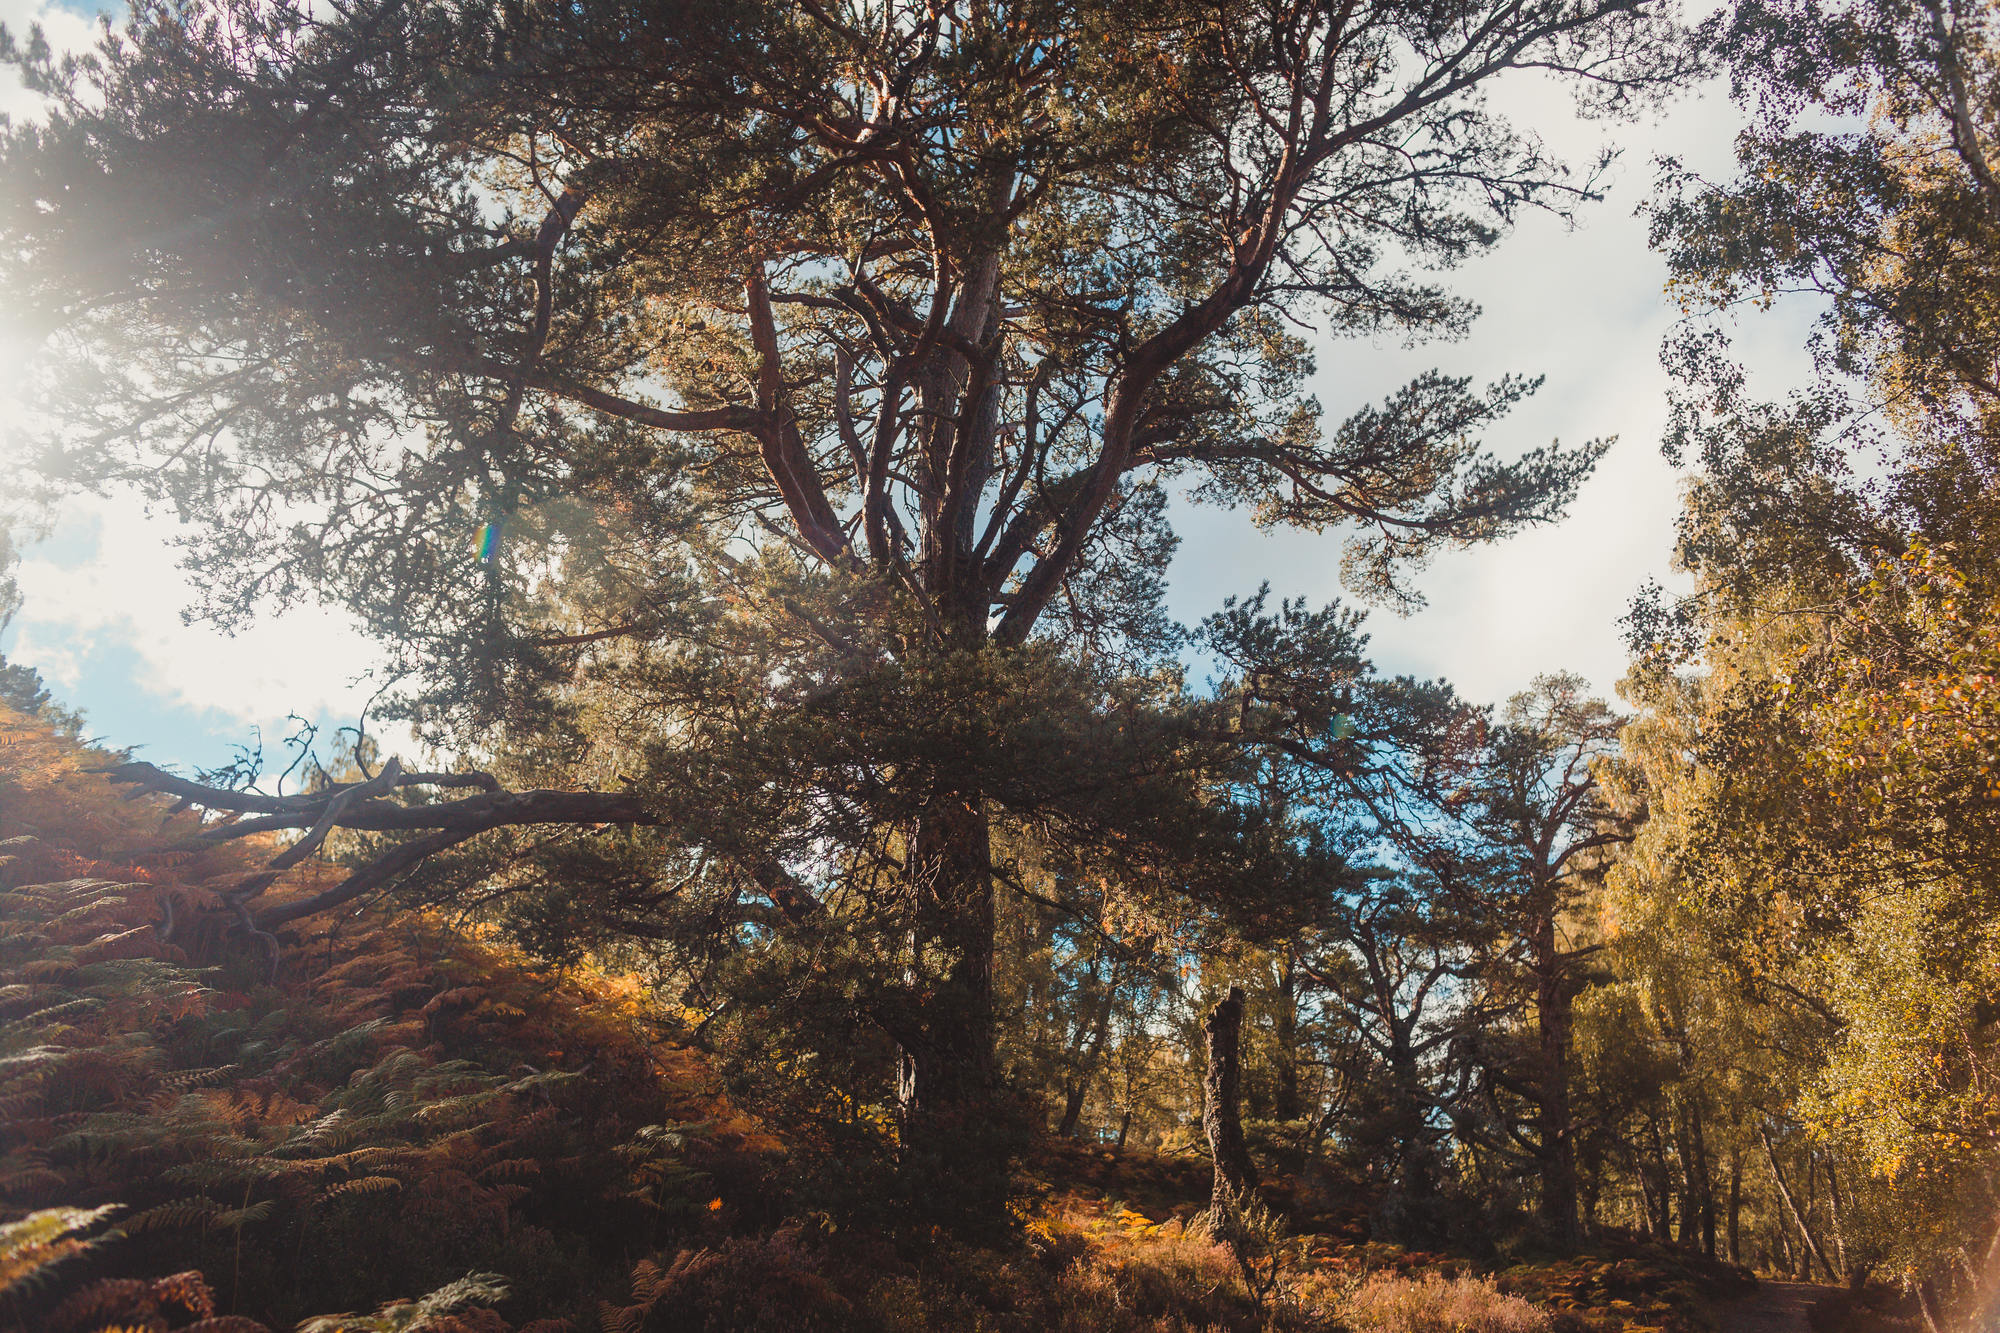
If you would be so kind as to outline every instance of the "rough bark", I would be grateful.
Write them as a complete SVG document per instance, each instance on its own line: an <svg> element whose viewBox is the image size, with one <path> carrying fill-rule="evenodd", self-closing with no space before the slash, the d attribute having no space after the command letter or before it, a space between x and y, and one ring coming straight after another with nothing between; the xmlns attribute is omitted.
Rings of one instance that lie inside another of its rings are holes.
<svg viewBox="0 0 2000 1333"><path fill-rule="evenodd" d="M1204 1123L1213 1161L1212 1208L1219 1215L1239 1206L1257 1185L1257 1174L1247 1150L1240 1122L1240 1046L1244 991L1232 985L1224 999L1213 1008L1202 1025L1206 1040L1207 1071L1204 1083Z"/></svg>
<svg viewBox="0 0 2000 1333"><path fill-rule="evenodd" d="M887 1025L899 1048L897 1099L905 1168L919 1184L952 1181L949 1197L939 1199L944 1212L989 1212L1003 1193L1010 1151L1001 1141L1013 1130L995 1102L993 955L995 921L988 822L977 802L957 793L941 794L919 824L912 855L914 912L908 999Z"/></svg>

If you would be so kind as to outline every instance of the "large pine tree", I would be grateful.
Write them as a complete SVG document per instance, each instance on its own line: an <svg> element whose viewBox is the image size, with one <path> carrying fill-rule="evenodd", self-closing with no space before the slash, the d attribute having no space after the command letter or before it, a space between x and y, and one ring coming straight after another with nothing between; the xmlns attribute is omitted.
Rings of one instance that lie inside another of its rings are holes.
<svg viewBox="0 0 2000 1333"><path fill-rule="evenodd" d="M812 966L839 952L866 973L854 1007L897 1047L905 1143L951 1155L950 1130L983 1120L993 1081L992 957L996 824L1027 821L1184 886L1202 769L1163 703L1174 632L1161 612L1171 487L1306 529L1347 526L1349 583L1379 599L1409 599L1403 571L1439 548L1488 540L1558 513L1598 454L1594 446L1494 460L1477 436L1534 387L1427 374L1332 427L1321 423L1305 336L1449 334L1473 312L1423 275L1489 247L1523 208L1567 209L1592 188L1488 104L1495 77L1522 68L1573 83L1591 107L1616 110L1682 73L1671 21L1652 0L1363 0L1356 2L733 0L533 2L196 0L142 4L90 59L57 62L31 43L13 56L52 107L0 146L6 301L46 332L44 473L84 485L137 484L201 527L191 558L222 621L274 600L327 596L356 611L406 670L405 714L446 746L508 757L492 774L381 774L295 798L216 792L135 767L128 776L246 816L235 828L403 832L346 883L304 904L258 910L256 879L233 896L251 933L351 900L439 853L500 827L643 825L660 841L623 921L698 890L766 941L794 932Z"/></svg>

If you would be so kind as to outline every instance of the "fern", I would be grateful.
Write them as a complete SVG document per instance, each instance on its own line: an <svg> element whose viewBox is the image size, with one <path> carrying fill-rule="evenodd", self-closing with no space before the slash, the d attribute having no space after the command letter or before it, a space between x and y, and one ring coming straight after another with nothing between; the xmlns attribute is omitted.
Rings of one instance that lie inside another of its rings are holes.
<svg viewBox="0 0 2000 1333"><path fill-rule="evenodd" d="M197 1196L177 1200L142 1211L122 1221L114 1230L120 1234L135 1235L164 1230L205 1229L222 1210L221 1205L205 1197Z"/></svg>
<svg viewBox="0 0 2000 1333"><path fill-rule="evenodd" d="M93 1209L60 1207L38 1211L18 1221L0 1225L0 1297L16 1297L46 1281L57 1265L86 1253L97 1243L79 1235L119 1210L116 1204Z"/></svg>
<svg viewBox="0 0 2000 1333"><path fill-rule="evenodd" d="M519 1271L533 1296L588 1311L613 1262L581 1282L550 1266L548 1236L574 1255L619 1253L633 1231L696 1225L700 1203L715 1193L686 1158L710 1137L714 1096L675 1085L698 1061L662 1049L647 1032L637 995L549 975L426 921L307 923L271 986L261 958L249 987L215 890L241 880L244 848L159 853L200 825L153 802L126 802L82 767L76 747L32 732L0 707L6 830L31 821L43 840L7 844L0 867L0 1208L122 1199L131 1209L108 1233L131 1239L92 1262L151 1265L114 1280L152 1282L170 1267L230 1272L231 1304L272 1315L374 1306L385 1292L426 1290L452 1272ZM168 1316L111 1310L100 1325L178 1329L190 1312L175 1305ZM450 1324L435 1302L397 1302L395 1319ZM683 1112L691 1095L702 1099L682 1126L634 1136L630 1126ZM201 1317L201 1333L247 1333L255 1324ZM500 1329L497 1314L459 1314L466 1328ZM84 1253L91 1240L62 1236L62 1254ZM99 1325L60 1331L35 1322L35 1333L98 1333Z"/></svg>
<svg viewBox="0 0 2000 1333"><path fill-rule="evenodd" d="M297 1333L421 1333L438 1325L448 1316L469 1306L497 1304L507 1299L509 1291L504 1278L496 1274L474 1273L435 1290L416 1301L391 1302L381 1306L374 1315L343 1314L317 1317L300 1323Z"/></svg>
<svg viewBox="0 0 2000 1333"><path fill-rule="evenodd" d="M367 1176L335 1185L324 1191L320 1196L323 1201L356 1195L379 1193L402 1189L402 1182L394 1177L382 1176Z"/></svg>

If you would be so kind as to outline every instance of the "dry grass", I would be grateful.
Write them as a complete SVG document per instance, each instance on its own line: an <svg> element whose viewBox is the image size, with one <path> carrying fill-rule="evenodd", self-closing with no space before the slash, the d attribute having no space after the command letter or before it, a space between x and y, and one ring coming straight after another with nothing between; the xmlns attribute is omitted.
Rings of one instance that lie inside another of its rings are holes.
<svg viewBox="0 0 2000 1333"><path fill-rule="evenodd" d="M1446 1278L1434 1273L1413 1279L1376 1274L1338 1302L1341 1320L1358 1333L1548 1333L1552 1326L1550 1315L1532 1303L1500 1291L1491 1280L1465 1277Z"/></svg>

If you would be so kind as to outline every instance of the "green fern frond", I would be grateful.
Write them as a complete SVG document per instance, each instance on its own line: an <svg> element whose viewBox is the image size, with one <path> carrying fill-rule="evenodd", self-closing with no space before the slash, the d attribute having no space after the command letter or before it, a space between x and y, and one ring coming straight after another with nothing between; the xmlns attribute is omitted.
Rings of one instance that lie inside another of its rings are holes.
<svg viewBox="0 0 2000 1333"><path fill-rule="evenodd" d="M322 1200L331 1200L348 1196L374 1194L402 1190L402 1182L394 1177L376 1175L363 1177L332 1186L319 1195Z"/></svg>
<svg viewBox="0 0 2000 1333"><path fill-rule="evenodd" d="M78 1236L116 1212L123 1205L108 1205L94 1209L61 1207L37 1211L16 1222L0 1225L0 1295L20 1294L45 1283L55 1266L92 1248L96 1242Z"/></svg>
<svg viewBox="0 0 2000 1333"><path fill-rule="evenodd" d="M208 1229L216 1231L235 1230L247 1225L261 1223L269 1220L274 1206L272 1200L263 1200L245 1207L218 1212L209 1220Z"/></svg>
<svg viewBox="0 0 2000 1333"><path fill-rule="evenodd" d="M505 1300L509 1293L505 1278L497 1274L475 1273L437 1289L416 1301L395 1302L381 1306L373 1316L350 1314L322 1316L302 1321L295 1333L422 1333L457 1311L474 1304L492 1305Z"/></svg>
<svg viewBox="0 0 2000 1333"><path fill-rule="evenodd" d="M79 997L28 1014L0 1025L0 1036L50 1024L59 1017L76 1016L104 1008L104 1001L91 997Z"/></svg>
<svg viewBox="0 0 2000 1333"><path fill-rule="evenodd" d="M116 1234L134 1235L157 1231L207 1228L223 1207L211 1199L201 1196L192 1196L147 1209L124 1220L113 1229Z"/></svg>

